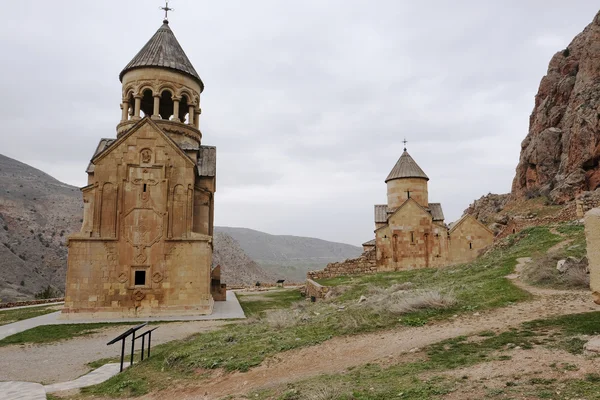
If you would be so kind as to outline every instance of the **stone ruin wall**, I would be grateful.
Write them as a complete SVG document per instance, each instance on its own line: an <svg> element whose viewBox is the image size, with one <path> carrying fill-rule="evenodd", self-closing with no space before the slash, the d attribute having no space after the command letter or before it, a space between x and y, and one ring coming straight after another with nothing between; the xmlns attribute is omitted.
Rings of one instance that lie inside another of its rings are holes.
<svg viewBox="0 0 600 400"><path fill-rule="evenodd" d="M313 297L316 299L324 299L329 291L330 287L323 286L311 279L307 279L305 289L305 295L307 299L311 299Z"/></svg>
<svg viewBox="0 0 600 400"><path fill-rule="evenodd" d="M505 227L499 233L496 237L496 239L501 239L515 233L517 233L527 228L571 221L578 219L575 204L573 203L564 208L560 213L554 216L549 216L541 218L511 218Z"/></svg>
<svg viewBox="0 0 600 400"><path fill-rule="evenodd" d="M578 196L575 202L576 204L576 210L577 218L581 219L590 210L594 208L600 207L600 189L596 189L595 191L590 191L584 192Z"/></svg>
<svg viewBox="0 0 600 400"><path fill-rule="evenodd" d="M376 252L374 248L365 252L357 258L353 259L349 259L342 262L329 263L323 270L315 271L311 271L307 273L307 279L311 280L331 278L340 276L369 274L378 272L376 264Z"/></svg>
<svg viewBox="0 0 600 400"><path fill-rule="evenodd" d="M590 287L593 299L596 304L600 304L600 208L595 208L585 213L585 230L587 246L587 255L589 264L590 278Z"/></svg>

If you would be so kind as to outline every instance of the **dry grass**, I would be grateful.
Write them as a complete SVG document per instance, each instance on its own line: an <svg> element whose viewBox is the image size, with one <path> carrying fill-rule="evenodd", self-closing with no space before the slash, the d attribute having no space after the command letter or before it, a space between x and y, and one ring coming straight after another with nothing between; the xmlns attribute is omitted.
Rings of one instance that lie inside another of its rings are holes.
<svg viewBox="0 0 600 400"><path fill-rule="evenodd" d="M570 287L579 288L589 288L590 282L590 277L588 272L583 268L569 268L562 276L563 281Z"/></svg>
<svg viewBox="0 0 600 400"><path fill-rule="evenodd" d="M276 329L282 329L290 327L295 325L299 322L299 317L298 313L288 309L278 309L276 310L267 311L264 319L267 323L267 324Z"/></svg>
<svg viewBox="0 0 600 400"><path fill-rule="evenodd" d="M420 290L414 291L398 290L394 292L390 291L367 299L367 305L375 311L387 311L393 314L403 314L428 309L442 309L449 308L457 304L457 300L452 292L445 293L438 290Z"/></svg>
<svg viewBox="0 0 600 400"><path fill-rule="evenodd" d="M573 267L561 274L556 267L558 261L566 257L554 254L547 254L527 264L523 269L521 275L524 281L536 285L564 288L580 288L582 289L589 288L589 275L585 267Z"/></svg>
<svg viewBox="0 0 600 400"><path fill-rule="evenodd" d="M309 387L309 388L301 391L299 398L303 400L340 400L344 398L348 398L346 392L337 384L330 384L320 383Z"/></svg>

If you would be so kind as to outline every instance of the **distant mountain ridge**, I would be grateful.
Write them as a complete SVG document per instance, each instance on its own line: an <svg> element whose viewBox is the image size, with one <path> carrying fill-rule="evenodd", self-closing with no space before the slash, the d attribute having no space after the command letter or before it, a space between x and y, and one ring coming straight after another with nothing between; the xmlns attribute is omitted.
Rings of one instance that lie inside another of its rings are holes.
<svg viewBox="0 0 600 400"><path fill-rule="evenodd" d="M246 228L216 226L214 231L228 234L238 242L245 253L265 270L278 274L290 280L297 281L304 281L307 270L322 269L329 263L357 257L362 253L362 248L348 244L333 242L315 238L287 235L274 235Z"/></svg>

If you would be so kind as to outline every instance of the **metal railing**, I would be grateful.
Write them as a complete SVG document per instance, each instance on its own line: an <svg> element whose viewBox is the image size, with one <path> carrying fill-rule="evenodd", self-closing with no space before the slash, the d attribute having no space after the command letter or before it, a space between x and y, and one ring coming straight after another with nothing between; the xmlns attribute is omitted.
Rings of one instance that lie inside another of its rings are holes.
<svg viewBox="0 0 600 400"><path fill-rule="evenodd" d="M120 335L108 342L107 345L111 345L119 341L122 341L121 347L120 368L120 372L124 371L123 370L123 366L125 353L125 346L126 340L131 334L131 343L130 366L133 365L134 356L135 348L135 340L142 338L142 343L141 360L144 360L145 340L146 334L148 337L148 342L147 357L150 357L151 335L154 330L158 329L158 327L149 330L137 336L136 337L136 332L149 324L147 322L131 328L124 332Z"/></svg>

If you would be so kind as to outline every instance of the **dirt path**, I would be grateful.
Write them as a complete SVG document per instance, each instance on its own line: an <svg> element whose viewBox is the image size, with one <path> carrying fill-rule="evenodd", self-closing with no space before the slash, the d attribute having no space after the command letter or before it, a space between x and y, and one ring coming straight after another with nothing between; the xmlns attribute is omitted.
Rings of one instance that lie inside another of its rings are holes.
<svg viewBox="0 0 600 400"><path fill-rule="evenodd" d="M120 356L120 345L106 346L107 342L127 329L127 324L103 329L96 333L91 335L48 344L38 344L16 345L0 347L0 381L20 381L41 382L46 384L72 380L91 370L86 364L103 358L116 357ZM227 322L220 321L194 321L163 324L152 334L152 344L156 345L177 339L181 339L198 332L204 332L215 329Z"/></svg>
<svg viewBox="0 0 600 400"><path fill-rule="evenodd" d="M257 389L275 386L324 374L340 373L350 367L357 366L372 362L380 362L401 361L410 351L447 339L463 335L471 335L484 330L502 331L530 320L566 314L578 313L598 310L587 291L550 291L531 287L519 282L519 286L531 291L535 296L534 300L515 304L504 308L463 316L434 325L411 328L405 327L383 332L347 337L338 337L316 346L285 352L267 360L261 365L245 373L217 374L199 388L176 389L169 393L161 392L144 398L149 399L169 398L187 399L216 399L226 396L239 396Z"/></svg>

